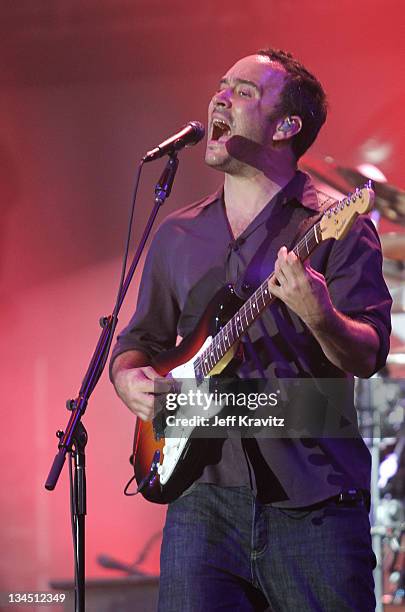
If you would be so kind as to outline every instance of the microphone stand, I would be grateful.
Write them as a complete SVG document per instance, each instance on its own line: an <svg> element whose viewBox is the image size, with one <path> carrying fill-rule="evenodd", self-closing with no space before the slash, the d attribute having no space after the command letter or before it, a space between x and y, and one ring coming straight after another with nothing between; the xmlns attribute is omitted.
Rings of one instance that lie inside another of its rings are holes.
<svg viewBox="0 0 405 612"><path fill-rule="evenodd" d="M179 163L176 152L173 151L155 188L154 206L152 210L130 267L117 297L117 302L112 315L100 319L102 331L76 399L67 401L67 408L72 412L64 432L58 430L56 434L59 439L58 452L55 457L45 484L46 490L54 490L65 462L67 452L74 456L75 477L74 481L72 505L74 533L75 561L75 612L85 612L85 526L86 504L85 449L88 437L81 419L85 412L90 397L105 367L112 339L118 320L118 315L156 217L160 208L170 194ZM146 159L142 158L140 170Z"/></svg>

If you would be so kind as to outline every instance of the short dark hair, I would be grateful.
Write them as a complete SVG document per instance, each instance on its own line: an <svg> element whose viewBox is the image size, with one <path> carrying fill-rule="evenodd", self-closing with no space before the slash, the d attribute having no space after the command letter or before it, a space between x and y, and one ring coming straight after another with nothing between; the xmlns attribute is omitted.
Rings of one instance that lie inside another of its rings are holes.
<svg viewBox="0 0 405 612"><path fill-rule="evenodd" d="M289 53L278 49L268 48L257 51L258 55L266 56L271 60L277 62L283 66L289 76L281 93L281 99L274 116L281 116L298 115L302 120L302 130L292 138L292 148L297 160L301 157L314 141L327 116L327 102L326 95L321 84L316 77L312 74L296 59Z"/></svg>

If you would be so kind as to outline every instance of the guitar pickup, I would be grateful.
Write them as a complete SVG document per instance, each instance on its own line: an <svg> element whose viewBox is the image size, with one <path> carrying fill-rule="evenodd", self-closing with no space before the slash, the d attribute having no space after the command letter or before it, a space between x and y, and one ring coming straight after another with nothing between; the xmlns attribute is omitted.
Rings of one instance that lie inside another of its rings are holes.
<svg viewBox="0 0 405 612"><path fill-rule="evenodd" d="M158 441L165 437L166 411L163 409L153 418L152 423L155 440Z"/></svg>

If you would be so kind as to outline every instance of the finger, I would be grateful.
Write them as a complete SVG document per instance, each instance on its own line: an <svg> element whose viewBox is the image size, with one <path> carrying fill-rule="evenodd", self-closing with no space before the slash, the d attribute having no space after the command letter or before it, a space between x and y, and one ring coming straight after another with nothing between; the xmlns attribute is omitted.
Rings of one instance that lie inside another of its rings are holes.
<svg viewBox="0 0 405 612"><path fill-rule="evenodd" d="M298 257L297 257L293 251L290 251L287 255L285 259L284 270L287 277L294 276L304 271L304 267L302 263Z"/></svg>
<svg viewBox="0 0 405 612"><path fill-rule="evenodd" d="M154 411L151 411L140 409L137 407L132 408L131 405L129 408L132 413L143 421L145 421L143 422L152 421L155 415Z"/></svg>
<svg viewBox="0 0 405 612"><path fill-rule="evenodd" d="M132 389L138 391L149 393L164 393L170 390L170 382L159 374L151 367L148 366L144 368L134 369L129 379Z"/></svg>
<svg viewBox="0 0 405 612"><path fill-rule="evenodd" d="M268 286L270 294L274 296L282 299L283 295L283 291L281 286L275 274L273 274L270 278L268 282Z"/></svg>
<svg viewBox="0 0 405 612"><path fill-rule="evenodd" d="M140 372L136 372L132 377L129 377L128 384L128 388L133 394L138 393L145 393L153 394L155 390L155 382L145 377Z"/></svg>
<svg viewBox="0 0 405 612"><path fill-rule="evenodd" d="M285 273L290 289L291 287L294 291L301 287L305 286L310 280L310 274L307 267L300 261L294 253L289 253L287 259L285 267Z"/></svg>
<svg viewBox="0 0 405 612"><path fill-rule="evenodd" d="M131 397L131 400L127 404L131 411L137 416L138 416L144 420L149 420L153 418L158 410L156 406L156 399L153 395L138 393Z"/></svg>
<svg viewBox="0 0 405 612"><path fill-rule="evenodd" d="M288 251L286 246L284 244L279 250L277 254L277 257L281 259L285 259L287 255Z"/></svg>
<svg viewBox="0 0 405 612"><path fill-rule="evenodd" d="M158 374L154 368L150 366L146 366L145 368L141 368L146 379L150 380L153 384L153 390L148 387L142 389L149 392L160 393L165 393L170 392L173 388L174 380L170 373L165 377L160 374Z"/></svg>
<svg viewBox="0 0 405 612"><path fill-rule="evenodd" d="M125 402L125 403L127 407L130 411L133 414L137 417L139 417L143 420L149 420L153 418L154 414L153 410L147 408L138 403L135 403L131 401L132 402Z"/></svg>
<svg viewBox="0 0 405 612"><path fill-rule="evenodd" d="M285 247L282 247L279 252L277 259L275 263L274 275L280 286L281 285L287 283L287 278L285 273L285 269L286 251Z"/></svg>
<svg viewBox="0 0 405 612"><path fill-rule="evenodd" d="M151 366L145 366L140 369L143 373L145 377L153 381L157 378L162 378L162 376Z"/></svg>

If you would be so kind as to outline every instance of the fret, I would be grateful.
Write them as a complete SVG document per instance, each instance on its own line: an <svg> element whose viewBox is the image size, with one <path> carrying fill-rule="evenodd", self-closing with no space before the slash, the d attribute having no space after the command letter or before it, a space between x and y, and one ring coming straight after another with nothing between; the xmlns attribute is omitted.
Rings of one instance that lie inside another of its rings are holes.
<svg viewBox="0 0 405 612"><path fill-rule="evenodd" d="M225 354L240 338L245 332L248 327L256 320L263 311L274 299L268 287L268 283L272 275L270 275L255 291L218 333L213 340L212 345L202 354L198 366L206 377ZM320 232L320 222L318 222L306 232L293 249L293 251L300 261L304 261L322 240L322 236Z"/></svg>
<svg viewBox="0 0 405 612"><path fill-rule="evenodd" d="M249 300L249 308L247 309L249 315L248 328L254 319L253 307L253 303L252 300Z"/></svg>
<svg viewBox="0 0 405 612"><path fill-rule="evenodd" d="M255 313L254 306L254 302L253 295L251 295L249 299L248 307L249 311L249 326L250 324L254 318L254 311Z"/></svg>
<svg viewBox="0 0 405 612"><path fill-rule="evenodd" d="M229 322L226 325L228 340L228 348L230 348L234 342L232 330L232 327Z"/></svg>
<svg viewBox="0 0 405 612"><path fill-rule="evenodd" d="M214 338L211 344L212 351L211 354L213 361L214 367L217 362L218 362L217 345L216 341Z"/></svg>
<svg viewBox="0 0 405 612"><path fill-rule="evenodd" d="M319 223L317 223L314 228L314 232L316 243L317 244L319 244L318 233L318 229Z"/></svg>
<svg viewBox="0 0 405 612"><path fill-rule="evenodd" d="M240 311L240 325L239 336L243 334L247 326L246 323L244 323L243 318L244 316L246 322L246 306L245 304L240 308L239 313Z"/></svg>
<svg viewBox="0 0 405 612"><path fill-rule="evenodd" d="M213 339L212 343L213 347L213 351L215 356L215 364L216 362L217 364L221 357L220 348L220 344L219 339L216 335Z"/></svg>
<svg viewBox="0 0 405 612"><path fill-rule="evenodd" d="M228 348L230 348L234 342L233 338L232 329L230 322L227 322L227 323L224 329L226 329L227 338L228 344Z"/></svg>
<svg viewBox="0 0 405 612"><path fill-rule="evenodd" d="M223 342L223 335L220 336L219 346L220 350L220 354L221 358L223 357L226 351Z"/></svg>
<svg viewBox="0 0 405 612"><path fill-rule="evenodd" d="M209 348L210 352L208 357L208 361L210 368L210 370L214 367L215 363L214 359L214 355L212 351L212 346L211 344Z"/></svg>
<svg viewBox="0 0 405 612"><path fill-rule="evenodd" d="M253 299L251 298L248 303L246 308L248 317L248 326L251 324L254 319L254 314L255 310L253 307Z"/></svg>
<svg viewBox="0 0 405 612"><path fill-rule="evenodd" d="M227 352L228 348L226 342L227 335L225 329L225 325L219 332L221 340L221 346L222 356Z"/></svg>
<svg viewBox="0 0 405 612"><path fill-rule="evenodd" d="M248 327L251 321L249 321L249 317L250 319L252 315L250 299L246 302L245 306L245 310L246 328Z"/></svg>
<svg viewBox="0 0 405 612"><path fill-rule="evenodd" d="M245 303L244 308L244 312L246 323L246 327L244 327L244 331L246 330L249 325L248 314L249 301Z"/></svg>
<svg viewBox="0 0 405 612"><path fill-rule="evenodd" d="M254 293L252 297L252 298L256 297L256 301L255 299L252 299L252 304L253 310L252 314L258 312L257 298L256 294Z"/></svg>
<svg viewBox="0 0 405 612"><path fill-rule="evenodd" d="M206 372L205 376L206 375L209 373L210 369L209 362L209 358L207 352L205 351L204 367Z"/></svg>
<svg viewBox="0 0 405 612"><path fill-rule="evenodd" d="M209 371L209 365L207 357L206 351L204 351L203 356L204 356L203 361L203 367L204 373L206 376Z"/></svg>
<svg viewBox="0 0 405 612"><path fill-rule="evenodd" d="M239 324L240 325L241 325L239 313L236 317L236 328L237 338L239 338L238 322ZM242 330L243 332L243 328L242 326ZM239 312L240 314L240 309Z"/></svg>
<svg viewBox="0 0 405 612"><path fill-rule="evenodd" d="M238 319L239 327L238 333L238 337L239 337L243 334L244 330L243 323L243 309L242 307L239 311L240 315Z"/></svg>
<svg viewBox="0 0 405 612"><path fill-rule="evenodd" d="M217 350L217 357L218 355L220 360L221 359L223 355L223 353L221 343L221 333L219 332L214 340L215 344L216 342Z"/></svg>
<svg viewBox="0 0 405 612"><path fill-rule="evenodd" d="M262 307L260 308L264 308L266 304L264 296L264 288L262 284L259 288L259 291L262 302Z"/></svg>
<svg viewBox="0 0 405 612"><path fill-rule="evenodd" d="M228 325L230 329L229 333L230 341L232 344L237 340L237 336L235 333L234 317L233 317L229 320Z"/></svg>
<svg viewBox="0 0 405 612"><path fill-rule="evenodd" d="M226 353L229 347L227 347L227 340L228 336L227 335L225 326L224 326L221 331L223 339L224 354Z"/></svg>
<svg viewBox="0 0 405 612"><path fill-rule="evenodd" d="M219 355L219 359L221 359L223 357L224 353L223 348L221 344L221 336L219 336L217 343L217 354Z"/></svg>
<svg viewBox="0 0 405 612"><path fill-rule="evenodd" d="M218 363L218 362L220 359L219 353L218 351L219 347L218 345L218 341L214 338L212 343L215 362L213 363Z"/></svg>

